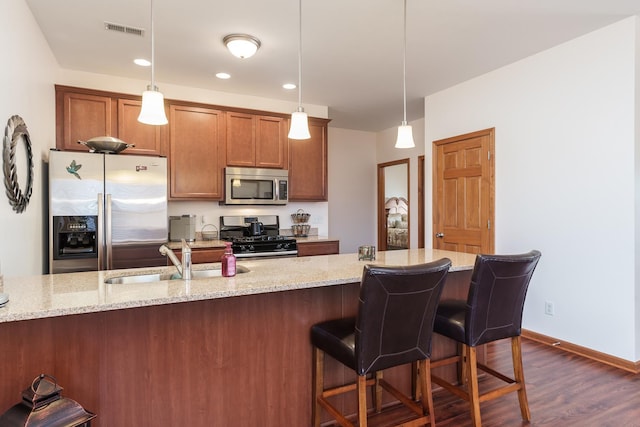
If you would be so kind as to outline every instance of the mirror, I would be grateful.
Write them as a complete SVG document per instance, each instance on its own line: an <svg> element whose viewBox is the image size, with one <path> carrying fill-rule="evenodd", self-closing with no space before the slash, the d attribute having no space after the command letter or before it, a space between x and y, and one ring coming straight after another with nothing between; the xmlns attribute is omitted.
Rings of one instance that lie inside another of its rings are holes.
<svg viewBox="0 0 640 427"><path fill-rule="evenodd" d="M390 162L378 164L378 246L379 250L391 250L408 249L410 245L409 191L409 158Z"/></svg>

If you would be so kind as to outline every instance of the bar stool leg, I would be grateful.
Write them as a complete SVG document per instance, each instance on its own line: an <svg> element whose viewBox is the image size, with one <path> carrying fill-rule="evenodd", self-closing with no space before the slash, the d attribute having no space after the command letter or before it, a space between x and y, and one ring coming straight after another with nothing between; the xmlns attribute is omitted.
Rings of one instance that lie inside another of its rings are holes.
<svg viewBox="0 0 640 427"><path fill-rule="evenodd" d="M358 417L359 427L367 427L367 422L366 391L366 382L367 380L366 375L358 375L357 383L358 397Z"/></svg>
<svg viewBox="0 0 640 427"><path fill-rule="evenodd" d="M430 426L435 427L434 405L432 393L432 387L430 371L430 359L425 359L418 362L419 367L418 370L420 387L419 387L422 406L423 407L423 416L425 407L428 411Z"/></svg>
<svg viewBox="0 0 640 427"><path fill-rule="evenodd" d="M372 388L373 392L373 399L376 413L380 413L382 409L382 387L380 382L383 378L383 374L382 371L376 371L375 374L375 384Z"/></svg>
<svg viewBox="0 0 640 427"><path fill-rule="evenodd" d="M528 403L525 385L524 373L522 360L521 345L521 336L512 337L511 343L512 349L512 356L514 371L514 376L517 384L519 385L518 396L522 418L527 421L531 419Z"/></svg>
<svg viewBox="0 0 640 427"><path fill-rule="evenodd" d="M480 403L479 396L478 374L477 369L477 356L476 349L477 348L465 345L464 352L466 360L467 383L468 387L472 422L475 427L481 427Z"/></svg>
<svg viewBox="0 0 640 427"><path fill-rule="evenodd" d="M313 371L313 387L312 398L313 402L312 411L312 425L315 427L320 427L320 415L321 409L317 398L322 395L324 384L323 375L324 355L323 351L314 346L313 359L314 368Z"/></svg>

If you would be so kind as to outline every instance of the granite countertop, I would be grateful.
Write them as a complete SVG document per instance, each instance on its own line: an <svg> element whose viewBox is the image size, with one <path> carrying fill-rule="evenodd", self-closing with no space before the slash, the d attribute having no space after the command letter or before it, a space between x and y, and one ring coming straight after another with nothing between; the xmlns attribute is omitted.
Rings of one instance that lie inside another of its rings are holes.
<svg viewBox="0 0 640 427"><path fill-rule="evenodd" d="M356 253L292 258L256 260L238 260L238 264L248 268L249 272L240 274L230 278L218 277L186 281L176 280L129 284L106 284L105 279L136 274L173 273L176 267L163 267L19 277L5 277L2 292L9 294L9 302L0 309L0 323L32 319L88 313L174 303L266 293L290 290L331 286L360 282L363 266L368 263L383 265L412 265L447 257L453 261L451 271L472 270L476 256L471 254L426 249L378 252L375 262L359 261ZM193 265L193 270L220 268L219 263Z"/></svg>

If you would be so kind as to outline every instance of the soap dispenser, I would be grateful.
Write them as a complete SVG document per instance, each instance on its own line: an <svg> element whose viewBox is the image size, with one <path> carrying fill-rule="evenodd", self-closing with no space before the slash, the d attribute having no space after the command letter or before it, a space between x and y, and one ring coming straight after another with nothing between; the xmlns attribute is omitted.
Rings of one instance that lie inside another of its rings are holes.
<svg viewBox="0 0 640 427"><path fill-rule="evenodd" d="M236 258L232 251L231 242L225 242L226 248L225 246L225 251L221 259L221 268L223 277L232 277L236 275Z"/></svg>

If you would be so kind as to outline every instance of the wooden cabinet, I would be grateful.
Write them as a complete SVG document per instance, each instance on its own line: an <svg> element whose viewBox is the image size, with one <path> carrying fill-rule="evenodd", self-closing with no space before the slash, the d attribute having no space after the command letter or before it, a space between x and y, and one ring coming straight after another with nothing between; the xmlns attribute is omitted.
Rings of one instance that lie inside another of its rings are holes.
<svg viewBox="0 0 640 427"><path fill-rule="evenodd" d="M226 144L226 164L230 166L275 168L286 169L287 161L287 154L286 120L281 117L259 115L237 112L226 112L227 139Z"/></svg>
<svg viewBox="0 0 640 427"><path fill-rule="evenodd" d="M76 92L56 86L56 147L62 150L89 151L86 146L78 144L78 140L85 140L99 136L116 136L117 132L116 119L116 111L117 105L110 96L80 92Z"/></svg>
<svg viewBox="0 0 640 427"><path fill-rule="evenodd" d="M211 263L220 262L221 258L225 250L223 246L219 248L200 248L192 249L192 253L191 257L192 261L192 264ZM179 259L182 260L182 250L174 250L174 252ZM167 258L167 265L172 265L172 262Z"/></svg>
<svg viewBox="0 0 640 427"><path fill-rule="evenodd" d="M100 136L110 136L118 138L129 144L136 145L121 152L124 154L163 155L162 138L163 126L150 126L137 121L141 106L141 101L140 97L56 85L56 147L61 150L72 151L88 151L87 147L76 142Z"/></svg>
<svg viewBox="0 0 640 427"><path fill-rule="evenodd" d="M164 153L162 146L161 132L165 132L166 126L153 126L140 123L137 119L140 112L142 103L141 100L125 99L118 99L118 130L117 137L125 142L135 144L135 147L128 148L126 152L144 155L160 155Z"/></svg>
<svg viewBox="0 0 640 427"><path fill-rule="evenodd" d="M169 199L197 199L220 200L223 196L223 169L225 164L224 153L225 131L225 117L223 111L189 105L171 104L169 117L170 139L169 143L170 187Z"/></svg>
<svg viewBox="0 0 640 427"><path fill-rule="evenodd" d="M100 136L113 136L135 146L124 150L121 154L167 155L170 175L169 194L170 200L222 200L224 195L224 167L229 166L289 169L289 201L328 201L327 133L329 119L309 118L311 140L287 140L288 121L287 115L250 110L233 110L216 106L179 101L168 101L169 123L166 127L141 124L137 120L141 106L141 96L131 95L56 85L56 147L61 150L88 151L87 147L76 142Z"/></svg>
<svg viewBox="0 0 640 427"><path fill-rule="evenodd" d="M327 152L328 142L327 138L328 120L311 118L309 120L310 140L290 140L288 149L289 153L289 201L328 201L327 179L328 171L328 163Z"/></svg>
<svg viewBox="0 0 640 427"><path fill-rule="evenodd" d="M320 255L339 254L339 241L335 241L328 241L306 242L298 242L298 257Z"/></svg>

